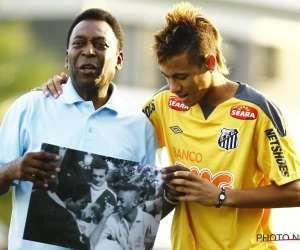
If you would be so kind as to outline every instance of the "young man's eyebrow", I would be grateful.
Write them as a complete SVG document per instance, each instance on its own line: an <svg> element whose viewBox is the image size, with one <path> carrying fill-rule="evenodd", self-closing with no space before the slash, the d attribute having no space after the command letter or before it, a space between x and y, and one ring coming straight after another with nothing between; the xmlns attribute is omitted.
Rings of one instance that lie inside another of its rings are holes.
<svg viewBox="0 0 300 250"><path fill-rule="evenodd" d="M170 76L174 77L183 76L189 75L188 74L188 73L176 73ZM171 77L169 76L163 72L162 71L160 72L164 75L163 76L167 77Z"/></svg>

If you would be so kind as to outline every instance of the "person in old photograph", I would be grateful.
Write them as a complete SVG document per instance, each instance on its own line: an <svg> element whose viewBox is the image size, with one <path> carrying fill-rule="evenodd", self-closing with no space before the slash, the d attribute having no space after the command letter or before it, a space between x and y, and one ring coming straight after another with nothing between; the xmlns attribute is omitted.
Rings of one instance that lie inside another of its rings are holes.
<svg viewBox="0 0 300 250"><path fill-rule="evenodd" d="M82 212L82 219L87 222L93 221L94 224L98 224L102 216L103 211L107 203L115 207L116 203L116 195L113 190L108 187L107 178L109 169L108 165L106 161L100 157L99 157L90 164L92 176L92 181L89 192L88 191L86 200L87 206Z"/></svg>
<svg viewBox="0 0 300 250"><path fill-rule="evenodd" d="M107 179L109 168L107 162L101 158L98 159L92 162L91 166L92 178L92 182L89 194L87 200L89 202L94 203L98 203L98 204L103 206L107 202L113 205L117 204L116 203L116 195L113 190L108 187Z"/></svg>
<svg viewBox="0 0 300 250"><path fill-rule="evenodd" d="M58 249L53 246L31 241L23 240L23 236L29 202L33 184L43 188L49 187L45 180L57 178L52 173L61 171L60 167L50 163L61 159L58 155L40 151L42 142L64 147L122 159L155 165L155 155L154 146L156 138L154 128L142 112L122 98L116 86L112 81L117 70L122 68L124 56L123 49L123 31L117 19L109 13L101 9L87 9L75 18L71 25L67 35L65 58L65 67L69 70L70 78L64 89L64 93L57 99L45 97L42 92L33 92L25 94L16 100L9 109L2 122L0 129L0 195L4 194L13 186L14 199L9 234L9 248L14 250L33 249L37 250Z"/></svg>
<svg viewBox="0 0 300 250"><path fill-rule="evenodd" d="M109 240L114 241L119 244L122 250L129 250L142 249L149 250L153 248L154 242L158 229L158 223L153 216L143 211L139 208L140 190L136 185L130 184L129 183L119 188L117 195L117 204L116 204L118 212L112 214L107 218L106 222L101 225L99 223L92 235L91 240L96 250L102 249L103 245L107 245Z"/></svg>
<svg viewBox="0 0 300 250"><path fill-rule="evenodd" d="M83 180L69 177L65 177L64 179L60 179L55 192L48 191L44 189L38 189L33 191L31 195L24 232L23 239L30 241L38 242L75 249L90 250L90 239L82 233L76 221L80 217L81 211L86 205L86 196L90 186Z"/></svg>

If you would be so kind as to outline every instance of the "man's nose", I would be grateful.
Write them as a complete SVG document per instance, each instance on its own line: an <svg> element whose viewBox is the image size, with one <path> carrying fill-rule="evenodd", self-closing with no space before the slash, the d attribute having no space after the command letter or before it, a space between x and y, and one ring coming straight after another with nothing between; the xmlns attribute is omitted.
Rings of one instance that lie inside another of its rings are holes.
<svg viewBox="0 0 300 250"><path fill-rule="evenodd" d="M83 49L82 54L86 56L94 56L95 54L95 49L92 43L88 43Z"/></svg>
<svg viewBox="0 0 300 250"><path fill-rule="evenodd" d="M170 78L168 81L169 87L170 85L170 92L175 94L180 92L181 88L181 87L174 79Z"/></svg>

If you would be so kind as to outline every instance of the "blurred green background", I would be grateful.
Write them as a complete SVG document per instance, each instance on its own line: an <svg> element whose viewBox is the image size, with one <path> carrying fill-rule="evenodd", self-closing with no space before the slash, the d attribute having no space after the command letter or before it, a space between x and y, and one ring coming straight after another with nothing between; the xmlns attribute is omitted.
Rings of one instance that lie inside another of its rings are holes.
<svg viewBox="0 0 300 250"><path fill-rule="evenodd" d="M60 53L46 43L42 43L40 38L36 34L30 23L23 20L24 21L1 21L0 26L0 82L0 124L8 108L17 97L35 87L40 86L48 79L44 77L51 77L55 72L60 73L64 68L64 49ZM0 197L0 222L1 220L7 225L9 225L12 207L11 198L11 190L6 194Z"/></svg>

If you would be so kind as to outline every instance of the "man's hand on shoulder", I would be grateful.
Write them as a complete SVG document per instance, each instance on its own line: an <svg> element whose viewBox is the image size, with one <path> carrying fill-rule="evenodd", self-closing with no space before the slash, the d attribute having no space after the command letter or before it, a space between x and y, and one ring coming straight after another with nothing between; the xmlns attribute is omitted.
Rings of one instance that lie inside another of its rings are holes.
<svg viewBox="0 0 300 250"><path fill-rule="evenodd" d="M66 73L62 72L60 76L59 75L55 75L53 78L47 79L49 80L40 87L37 87L31 90L32 91L43 91L43 92L45 96L49 96L50 92L51 92L54 98L58 98L62 93L62 90L61 85L66 83L67 82L69 77Z"/></svg>

